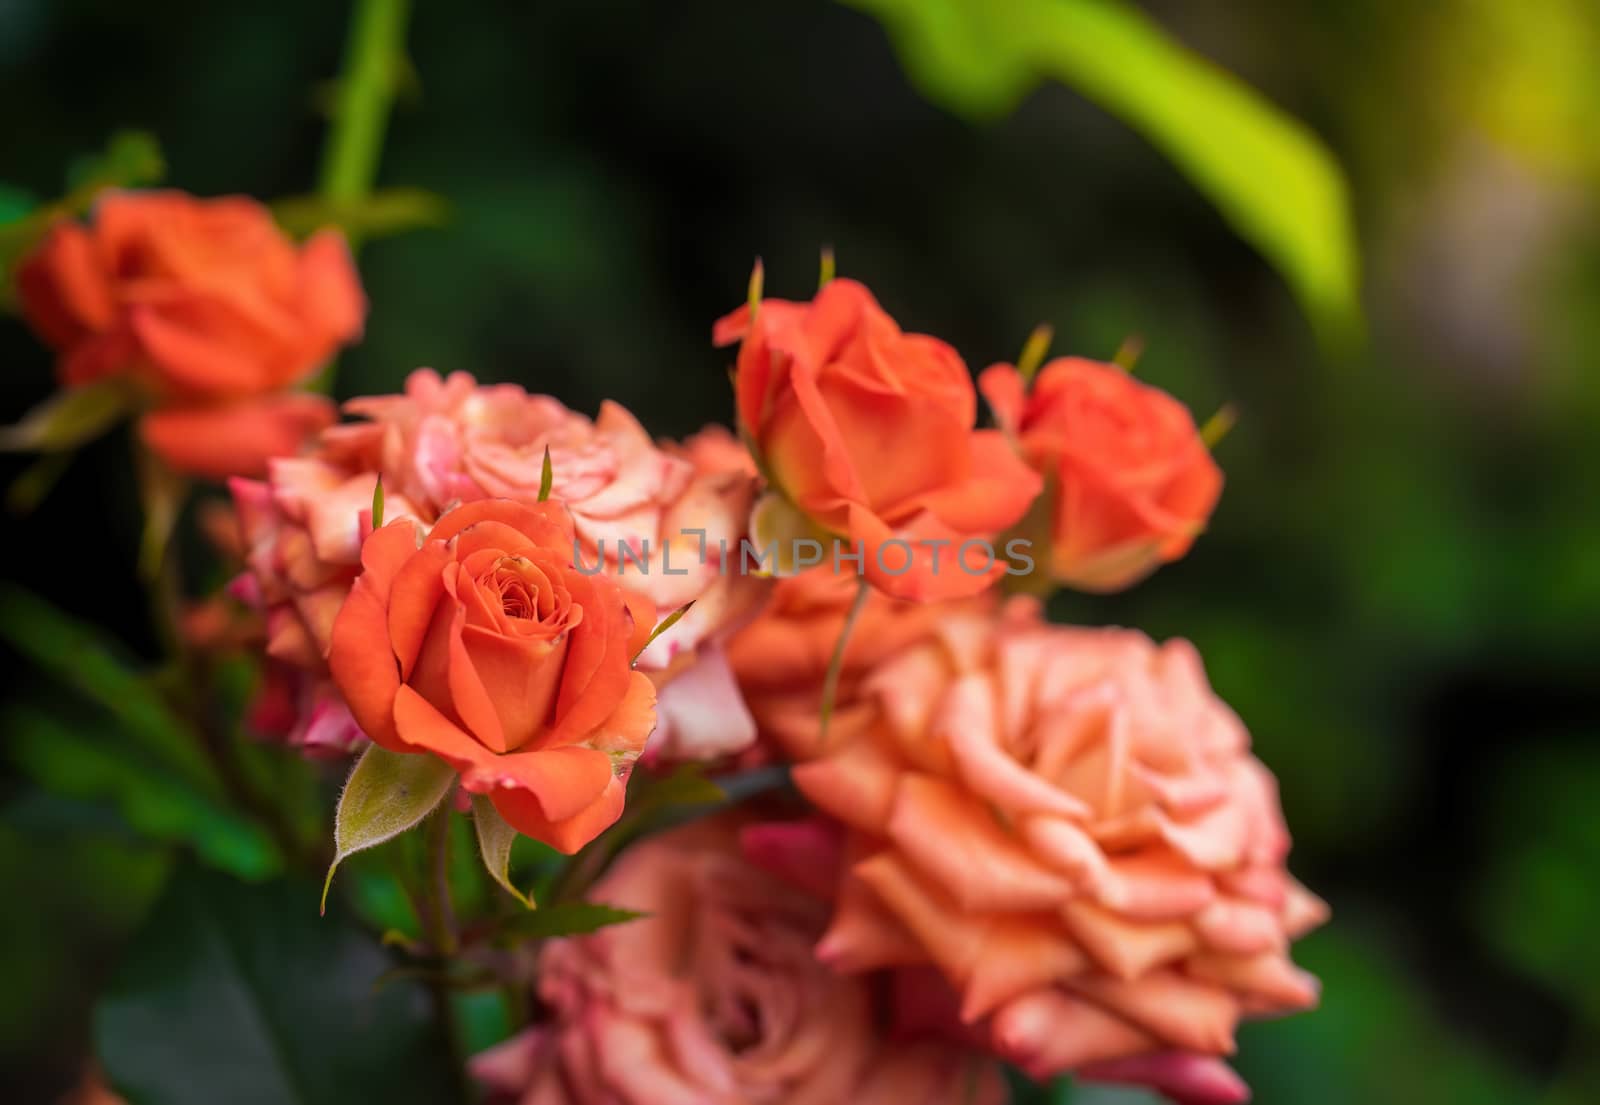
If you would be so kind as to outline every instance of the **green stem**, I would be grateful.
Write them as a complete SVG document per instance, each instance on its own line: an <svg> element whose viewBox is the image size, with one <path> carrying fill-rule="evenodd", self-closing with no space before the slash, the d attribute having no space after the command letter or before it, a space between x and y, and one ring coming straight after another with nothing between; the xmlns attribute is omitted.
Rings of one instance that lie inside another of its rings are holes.
<svg viewBox="0 0 1600 1105"><path fill-rule="evenodd" d="M325 146L319 184L320 195L334 204L349 204L365 198L373 188L395 90L395 75L402 58L409 12L409 0L357 0L337 91L332 123Z"/></svg>
<svg viewBox="0 0 1600 1105"><path fill-rule="evenodd" d="M187 487L144 447L136 446L134 459L144 516L139 569L148 597L152 627L165 656L165 667L159 679L163 694L188 727L203 755L207 758L231 801L264 825L290 862L305 862L309 851L277 805L257 791L242 771L212 713L209 695L211 670L183 636L181 621L185 601L178 547L171 538Z"/></svg>
<svg viewBox="0 0 1600 1105"><path fill-rule="evenodd" d="M438 808L429 818L425 837L426 879L424 894L427 916L423 922L429 926L428 939L435 953L441 958L447 958L455 954L458 948L450 896L449 876L451 795L447 795Z"/></svg>
<svg viewBox="0 0 1600 1105"><path fill-rule="evenodd" d="M444 1030L454 1069L461 1073L465 1093L465 1060L461 1031L447 978L448 962L459 950L449 884L451 814L454 802L454 793L447 793L427 822L424 841L424 875L421 922L425 927L424 938L439 961L438 968L429 978L436 1015Z"/></svg>
<svg viewBox="0 0 1600 1105"><path fill-rule="evenodd" d="M324 202L334 211L357 207L372 193L395 91L396 75L403 60L410 0L356 0L342 71L338 79L331 124L324 147L318 190ZM307 386L311 391L332 393L338 363L332 360ZM360 248L359 233L354 225L346 225L345 236L353 254Z"/></svg>

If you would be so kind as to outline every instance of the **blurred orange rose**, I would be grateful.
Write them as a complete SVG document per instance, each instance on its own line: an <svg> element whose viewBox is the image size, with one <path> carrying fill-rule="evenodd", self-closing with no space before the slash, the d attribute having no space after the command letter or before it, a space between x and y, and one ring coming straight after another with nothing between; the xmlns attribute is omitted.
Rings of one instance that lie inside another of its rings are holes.
<svg viewBox="0 0 1600 1105"><path fill-rule="evenodd" d="M735 822L721 817L649 839L628 851L590 893L594 900L647 913L647 917L546 945L539 963L539 993L551 1019L473 1060L472 1071L496 1100L532 1105L982 1105L1000 1105L1005 1091L996 1066L964 1048L888 1040L884 1002L868 980L835 974L812 957L812 946L826 919L826 906L749 863L740 854Z"/></svg>
<svg viewBox="0 0 1600 1105"><path fill-rule="evenodd" d="M1059 582L1087 591L1115 591L1135 583L1161 564L1181 558L1204 527L1221 493L1223 479L1186 408L1164 391L1141 382L1120 367L1078 358L1059 358L1044 365L1029 391L1015 367L994 365L981 374L980 385L1001 426L1015 437L1027 462L1050 479L1050 571Z"/></svg>
<svg viewBox="0 0 1600 1105"><path fill-rule="evenodd" d="M962 1019L985 1026L999 1053L1039 1077L1087 1067L1100 1076L1230 1083L1217 1058L1232 1053L1238 1019L1301 1010L1316 1003L1319 985L1288 958L1289 940L1323 920L1326 908L1283 869L1289 845L1270 773L1249 754L1246 729L1210 691L1194 648L1180 640L1158 647L1138 632L1047 626L1024 605L1001 618L951 617L940 626L937 638L903 652L866 680L878 714L867 733L792 772L801 792L852 829L834 918L817 954L844 970L933 963L962 994Z"/></svg>
<svg viewBox="0 0 1600 1105"><path fill-rule="evenodd" d="M735 383L740 424L775 490L812 526L862 548L861 572L884 593L918 601L974 594L989 586L1001 572L988 548L962 549L968 540L984 544L1021 518L1042 485L997 431L975 431L976 395L965 364L951 346L926 335L904 334L862 284L841 278L828 283L809 304L765 299L753 317L747 304L716 323L713 339L721 346L740 341Z"/></svg>
<svg viewBox="0 0 1600 1105"><path fill-rule="evenodd" d="M177 469L212 478L260 474L267 456L296 449L304 434L334 420L332 405L309 397L258 401L305 378L361 332L366 305L347 247L338 232L320 231L299 248L277 228L265 206L242 196L205 200L176 192L110 193L97 203L91 224L59 223L19 268L17 278L23 312L40 336L59 352L58 378L69 389L114 377L127 378L142 405L158 409L141 427L147 444Z"/></svg>
<svg viewBox="0 0 1600 1105"><path fill-rule="evenodd" d="M333 625L328 664L353 716L369 737L389 751L437 755L461 772L464 789L486 795L513 828L564 851L574 852L614 821L622 809L625 779L654 725L654 691L649 679L630 665L653 625L655 612L640 598L634 612L614 579L578 572L573 563L573 528L564 507L554 502L527 505L490 498L449 510L426 534L414 520L401 519L373 532L361 548L363 568Z"/></svg>

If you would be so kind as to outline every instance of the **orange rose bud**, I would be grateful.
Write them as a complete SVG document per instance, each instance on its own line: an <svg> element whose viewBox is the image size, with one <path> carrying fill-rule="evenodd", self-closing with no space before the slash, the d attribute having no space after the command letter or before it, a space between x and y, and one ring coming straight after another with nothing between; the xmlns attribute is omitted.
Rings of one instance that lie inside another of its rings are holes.
<svg viewBox="0 0 1600 1105"><path fill-rule="evenodd" d="M770 299L734 311L716 324L713 338L719 346L741 341L734 384L741 427L770 480L810 523L862 553L860 569L877 589L896 597L922 601L975 594L993 583L1003 570L991 555L990 539L1020 519L1039 492L1042 482L1016 455L999 432L974 430L977 398L965 365L950 345L929 336L903 333L861 283L835 278L809 304Z"/></svg>
<svg viewBox="0 0 1600 1105"><path fill-rule="evenodd" d="M980 387L1003 428L1014 436L1029 464L1048 477L1051 499L1049 569L1058 582L1086 591L1107 592L1129 587L1160 565L1181 558L1204 527L1220 495L1223 479L1187 409L1164 391L1141 382L1117 366L1076 358L1058 358L1043 366L1030 392L1015 367L994 365L980 376Z"/></svg>
<svg viewBox="0 0 1600 1105"><path fill-rule="evenodd" d="M59 353L57 375L64 388L78 387L115 377L128 378L150 407L196 411L192 422L145 427L146 442L175 468L204 476L248 474L262 470L266 456L259 449L298 448L297 428L313 430L332 419L331 409L308 419L309 406L235 411L233 406L284 390L307 376L361 332L367 306L347 247L338 232L322 231L299 247L279 230L265 206L243 196L204 200L173 191L109 194L97 204L91 224L59 223L17 271L22 310L38 334ZM229 410L223 422L209 419L218 409Z"/></svg>
<svg viewBox="0 0 1600 1105"><path fill-rule="evenodd" d="M425 536L415 520L401 518L371 533L361 551L363 568L334 623L327 663L356 721L371 739L392 752L436 755L460 771L463 789L488 796L504 819L520 832L572 853L615 821L622 808L625 780L654 725L654 691L648 676L632 671L631 662L655 622L648 600L634 599L635 612L613 577L583 574L573 565L574 531L567 510L557 502L524 504L488 498L448 511Z"/></svg>

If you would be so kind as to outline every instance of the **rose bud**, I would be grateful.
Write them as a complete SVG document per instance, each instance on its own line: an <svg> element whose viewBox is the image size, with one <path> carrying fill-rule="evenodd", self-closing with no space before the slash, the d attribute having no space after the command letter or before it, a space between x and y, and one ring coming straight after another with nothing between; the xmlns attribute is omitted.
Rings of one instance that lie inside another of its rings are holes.
<svg viewBox="0 0 1600 1105"><path fill-rule="evenodd" d="M980 386L1000 425L1013 436L1029 464L1047 477L1049 550L1048 569L1057 581L1084 591L1116 591L1137 582L1161 564L1182 558L1204 526L1220 495L1223 479L1186 407L1162 390L1141 382L1119 367L1079 358L1059 358L1043 366L1029 391L1017 370L1009 365L991 366L980 377Z"/></svg>
<svg viewBox="0 0 1600 1105"><path fill-rule="evenodd" d="M784 561L790 546L813 534L836 540L842 554L862 553L857 571L889 596L922 601L975 594L987 588L1004 571L990 539L1022 518L1042 484L997 431L975 430L976 395L965 364L950 345L929 336L903 333L862 284L837 278L806 303L770 299L734 311L716 324L713 337L718 346L740 342L734 385L741 428L776 496L758 510Z"/></svg>

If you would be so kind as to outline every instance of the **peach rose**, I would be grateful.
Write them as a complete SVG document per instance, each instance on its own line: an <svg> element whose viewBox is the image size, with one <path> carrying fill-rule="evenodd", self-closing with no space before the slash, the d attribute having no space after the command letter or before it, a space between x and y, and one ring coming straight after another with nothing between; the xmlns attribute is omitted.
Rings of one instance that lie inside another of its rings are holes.
<svg viewBox="0 0 1600 1105"><path fill-rule="evenodd" d="M1029 605L1015 605L1001 618L951 617L933 639L895 657L866 680L878 714L866 733L826 757L793 769L802 793L852 829L835 914L818 954L842 970L931 962L962 993L962 1019L987 1031L1000 1054L1038 1077L1085 1068L1109 1077L1137 1072L1218 1087L1232 1078L1218 1058L1232 1052L1238 1019L1301 1010L1317 1002L1318 985L1287 958L1288 942L1325 918L1325 906L1286 874L1288 842L1270 773L1249 754L1247 731L1208 687L1197 653L1186 641L1157 646L1138 632L1047 626Z"/></svg>
<svg viewBox="0 0 1600 1105"><path fill-rule="evenodd" d="M382 427L381 459L386 488L438 510L452 503L493 497L532 501L539 495L545 450L551 454L552 497L568 504L587 565L599 565L666 610L698 598L719 575L714 555L701 556L701 528L710 546L742 536L753 492L753 480L730 470L700 469L692 459L658 447L635 418L618 404L606 401L593 422L548 396L532 394L515 385L479 386L469 374L457 372L445 378L421 369L408 378L405 395L353 399L345 409Z"/></svg>
<svg viewBox="0 0 1600 1105"><path fill-rule="evenodd" d="M361 332L367 305L343 238L335 231L321 231L298 248L277 228L265 206L242 196L203 200L177 192L111 193L97 203L91 225L60 222L19 268L17 277L22 309L38 334L59 352L58 375L63 387L75 388L115 376L127 379L150 412L140 424L145 442L174 468L210 478L259 474L268 456L296 449L304 436L333 421L332 405L309 396L262 399L301 381Z"/></svg>
<svg viewBox="0 0 1600 1105"><path fill-rule="evenodd" d="M635 614L615 580L579 573L572 562L573 527L561 504L489 499L451 509L427 532L407 518L375 530L361 548L363 570L335 619L327 664L356 721L371 739L390 751L436 755L460 771L465 790L487 795L506 821L522 833L573 853L614 821L622 809L624 782L654 724L654 687L630 665L655 619L644 599Z"/></svg>
<svg viewBox="0 0 1600 1105"><path fill-rule="evenodd" d="M1181 558L1203 529L1220 496L1223 479L1186 408L1162 390L1142 383L1119 367L1079 358L1059 358L1043 366L1029 392L1015 367L992 365L980 377L980 386L1000 425L1015 437L1027 462L1049 478L1050 571L1059 582L1087 591L1117 591L1138 581L1160 565Z"/></svg>
<svg viewBox="0 0 1600 1105"><path fill-rule="evenodd" d="M608 403L596 422L513 385L480 386L465 372L443 378L426 368L410 375L404 394L351 400L346 409L365 420L327 428L306 456L274 459L265 482L238 480L231 485L243 529L249 573L237 593L260 606L268 624L268 655L302 670L314 685L322 675L334 615L352 584L378 478L385 484L385 521L407 516L429 526L451 504L495 496L536 503L546 444L552 453L553 495L571 511L582 572L613 579L665 612L693 599L695 606L638 659L663 689L661 755L706 758L746 747L756 735L716 645L756 608L767 582L735 573L720 559L720 548L738 549L753 496L753 473L739 467L713 431L679 446L658 447L622 408ZM290 690L291 697L335 708L314 686Z"/></svg>
<svg viewBox="0 0 1600 1105"><path fill-rule="evenodd" d="M550 1019L473 1060L472 1071L497 1100L532 1105L982 1105L1000 1105L1005 1092L996 1067L966 1050L887 1039L883 998L866 979L837 975L816 961L810 950L826 919L826 907L747 862L740 854L735 822L720 817L658 836L631 848L592 890L594 900L646 912L648 917L546 945L539 963L539 993Z"/></svg>
<svg viewBox="0 0 1600 1105"><path fill-rule="evenodd" d="M926 335L904 334L861 284L840 278L827 284L810 304L764 299L753 317L745 305L716 323L713 340L720 346L740 342L735 381L740 425L785 508L796 509L806 524L864 552L860 569L874 586L892 596L920 601L976 594L1000 574L986 543L1022 517L1042 485L997 431L975 431L976 396L964 362L949 345Z"/></svg>
<svg viewBox="0 0 1600 1105"><path fill-rule="evenodd" d="M728 651L735 677L762 736L782 759L803 760L818 754L823 683L859 585L856 577L821 566L778 581L761 613L732 639ZM992 594L942 603L917 603L894 599L875 591L869 593L846 641L828 740L845 742L869 720L874 709L860 696L862 678L894 654L931 635L939 623L955 611L976 612L993 608Z"/></svg>

